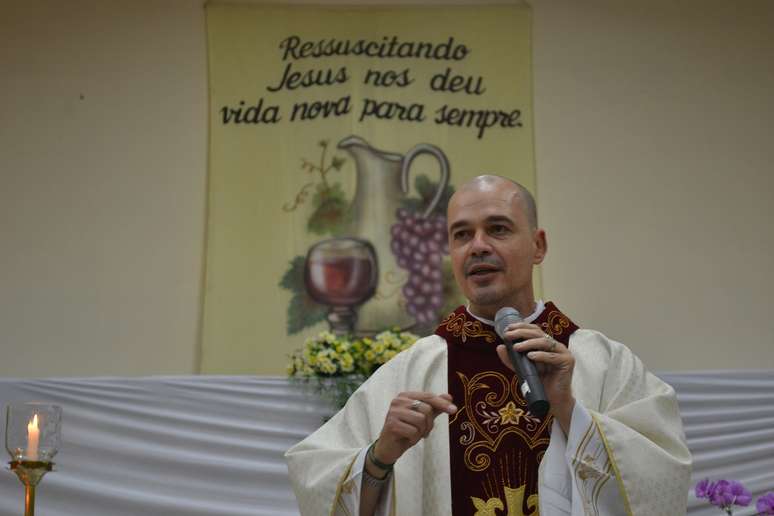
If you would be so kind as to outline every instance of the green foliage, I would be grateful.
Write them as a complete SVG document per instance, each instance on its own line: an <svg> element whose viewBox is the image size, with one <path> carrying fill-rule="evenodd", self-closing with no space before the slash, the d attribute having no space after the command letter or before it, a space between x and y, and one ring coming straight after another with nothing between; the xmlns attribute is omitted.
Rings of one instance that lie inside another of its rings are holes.
<svg viewBox="0 0 774 516"><path fill-rule="evenodd" d="M329 144L329 140L322 140L317 143L321 149L319 162L314 162L302 157L301 169L314 176L319 176L319 183L314 179L310 182L306 182L297 193L293 201L283 204L283 210L287 212L295 211L308 200L310 191L314 186L314 194L311 201L313 210L307 223L307 230L311 233L321 235L328 233L334 236L340 233L348 219L349 213L349 204L342 189L340 183L330 181L327 176L331 171L340 172L342 167L346 163L346 159L335 155L331 158L330 163L326 165L326 155Z"/></svg>
<svg viewBox="0 0 774 516"><path fill-rule="evenodd" d="M332 235L336 235L340 233L350 218L349 209L349 203L344 192L339 183L334 183L327 187L319 183L312 199L312 203L314 210L308 221L307 228L309 232L320 235L328 233Z"/></svg>
<svg viewBox="0 0 774 516"><path fill-rule="evenodd" d="M343 158L336 156L335 155L332 159L331 166L334 170L340 171L342 166L347 161Z"/></svg>
<svg viewBox="0 0 774 516"><path fill-rule="evenodd" d="M422 212L428 207L434 196L440 183L431 181L426 175L421 174L416 176L414 185L419 197L412 197L404 199L402 203L404 208L417 212ZM445 216L449 200L455 190L451 184L447 184L442 195L432 213Z"/></svg>
<svg viewBox="0 0 774 516"><path fill-rule="evenodd" d="M287 334L293 335L324 320L328 310L326 306L318 303L308 295L304 283L304 270L305 256L297 256L290 261L289 267L280 281L279 286L291 291L293 295L287 309Z"/></svg>

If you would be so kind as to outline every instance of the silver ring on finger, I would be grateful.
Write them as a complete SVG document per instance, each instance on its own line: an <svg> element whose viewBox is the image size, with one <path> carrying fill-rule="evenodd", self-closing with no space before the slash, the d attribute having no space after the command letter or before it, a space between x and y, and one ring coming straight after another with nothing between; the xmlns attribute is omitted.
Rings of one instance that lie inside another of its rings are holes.
<svg viewBox="0 0 774 516"><path fill-rule="evenodd" d="M412 402L409 406L410 409L415 411L419 411L419 409L423 402L420 400L416 399L412 401Z"/></svg>
<svg viewBox="0 0 774 516"><path fill-rule="evenodd" d="M555 350L557 343L558 342L549 335L547 335L547 338L550 340L551 344L548 351L553 353Z"/></svg>

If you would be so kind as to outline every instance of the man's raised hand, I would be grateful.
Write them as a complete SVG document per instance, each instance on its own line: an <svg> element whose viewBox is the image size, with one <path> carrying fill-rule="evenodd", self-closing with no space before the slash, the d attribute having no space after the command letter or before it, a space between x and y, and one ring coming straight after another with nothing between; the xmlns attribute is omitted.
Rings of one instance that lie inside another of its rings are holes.
<svg viewBox="0 0 774 516"><path fill-rule="evenodd" d="M393 464L403 453L429 434L433 427L433 420L442 413L455 414L458 408L453 404L451 395L445 393L440 395L424 392L403 392L393 399L386 416L384 425L373 452L378 461L388 464Z"/></svg>

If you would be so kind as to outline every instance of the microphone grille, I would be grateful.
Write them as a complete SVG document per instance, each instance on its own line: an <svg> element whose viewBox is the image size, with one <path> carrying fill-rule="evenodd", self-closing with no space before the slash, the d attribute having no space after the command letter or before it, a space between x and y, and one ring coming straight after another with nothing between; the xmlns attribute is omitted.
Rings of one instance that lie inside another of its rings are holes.
<svg viewBox="0 0 774 516"><path fill-rule="evenodd" d="M506 328L510 325L520 322L524 319L516 308L510 307L502 307L496 312L494 323L496 332L502 339Z"/></svg>

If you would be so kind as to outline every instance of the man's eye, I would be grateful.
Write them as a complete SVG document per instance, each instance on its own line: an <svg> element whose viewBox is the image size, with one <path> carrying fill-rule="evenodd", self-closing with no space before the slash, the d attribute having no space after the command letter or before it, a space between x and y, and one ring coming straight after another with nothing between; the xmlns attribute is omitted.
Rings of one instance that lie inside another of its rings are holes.
<svg viewBox="0 0 774 516"><path fill-rule="evenodd" d="M501 234L506 232L507 231L507 227L502 225L496 225L491 228L491 232L494 234Z"/></svg>
<svg viewBox="0 0 774 516"><path fill-rule="evenodd" d="M465 231L460 231L453 233L452 237L456 240L460 240L466 238L469 232Z"/></svg>

